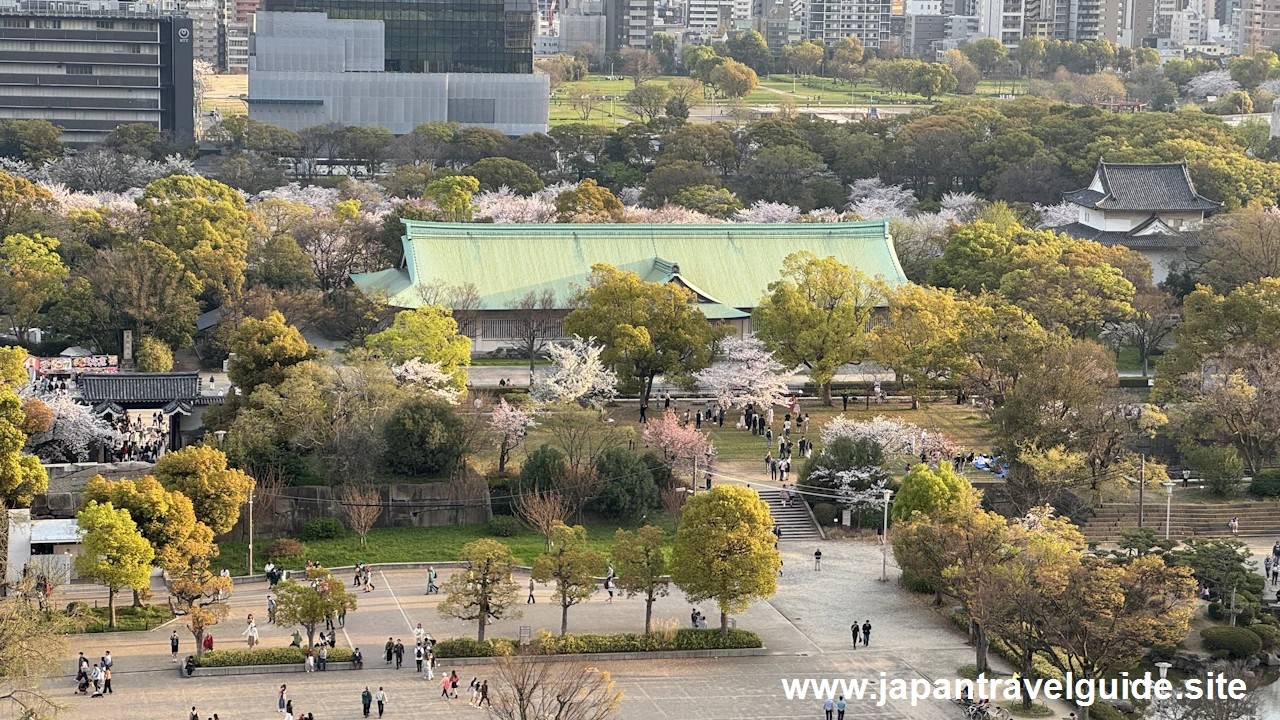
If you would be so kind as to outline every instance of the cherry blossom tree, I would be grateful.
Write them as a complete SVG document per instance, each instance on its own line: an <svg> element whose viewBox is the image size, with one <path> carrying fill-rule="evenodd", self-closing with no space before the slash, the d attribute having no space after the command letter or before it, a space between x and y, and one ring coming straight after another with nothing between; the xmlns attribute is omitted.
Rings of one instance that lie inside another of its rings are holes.
<svg viewBox="0 0 1280 720"><path fill-rule="evenodd" d="M766 348L763 342L753 335L746 335L741 338L730 336L723 340L720 347L720 357L709 367L693 375L700 387L713 393L722 407L745 407L749 402L767 407L779 404L788 393L787 384L797 369L784 366Z"/></svg>
<svg viewBox="0 0 1280 720"><path fill-rule="evenodd" d="M527 197L514 193L510 188L504 186L496 190L473 194L474 217L488 219L495 223L525 223L542 224L555 222L557 212L554 202L554 197L548 198L542 193L536 193Z"/></svg>
<svg viewBox="0 0 1280 720"><path fill-rule="evenodd" d="M573 402L597 405L602 405L616 396L617 377L615 372L605 367L599 359L603 348L595 343L595 337L584 340L577 335L567 342L547 345L547 352L553 362L549 371L535 377L530 395L538 402L559 404Z"/></svg>
<svg viewBox="0 0 1280 720"><path fill-rule="evenodd" d="M916 199L913 193L900 185L886 185L878 178L868 178L855 181L850 187L850 192L848 210L868 220L905 218L910 208L916 204Z"/></svg>
<svg viewBox="0 0 1280 720"><path fill-rule="evenodd" d="M523 441L528 429L535 424L530 414L508 403L503 397L493 409L490 428L499 437L499 458L498 473L505 472L505 465L511 452Z"/></svg>
<svg viewBox="0 0 1280 720"><path fill-rule="evenodd" d="M941 210L937 215L944 220L953 220L960 223L968 222L974 219L978 212L980 204L977 196L973 193L963 193L949 192L944 194L940 202Z"/></svg>
<svg viewBox="0 0 1280 720"><path fill-rule="evenodd" d="M1078 219L1079 213L1078 206L1065 201L1054 205L1047 205L1035 204L1033 207L1040 217L1040 222L1037 228L1051 228L1072 223Z"/></svg>
<svg viewBox="0 0 1280 720"><path fill-rule="evenodd" d="M411 386L425 395L438 398L455 405L459 403L461 393L454 384L453 375L443 371L439 363L427 362L415 357L402 364L391 366L392 372L401 382Z"/></svg>
<svg viewBox="0 0 1280 720"><path fill-rule="evenodd" d="M862 467L835 471L825 468L820 468L809 475L809 481L821 481L824 490L828 487L834 488L835 501L850 510L860 529L862 512L866 510L883 510L885 503L884 493L887 481L886 475L881 467Z"/></svg>
<svg viewBox="0 0 1280 720"><path fill-rule="evenodd" d="M629 222L657 224L723 223L722 220L708 216L702 213L673 204L667 204L657 208L650 208L639 206L627 206L625 213L625 219Z"/></svg>
<svg viewBox="0 0 1280 720"><path fill-rule="evenodd" d="M1206 98L1210 96L1221 97L1242 88L1239 83L1231 79L1230 72L1226 70L1220 70L1201 74L1194 77L1185 84L1183 88L1187 95L1193 98Z"/></svg>
<svg viewBox="0 0 1280 720"><path fill-rule="evenodd" d="M750 207L737 212L734 217L735 222L754 223L792 223L799 219L801 212L798 207L782 203L775 203L759 200Z"/></svg>
<svg viewBox="0 0 1280 720"><path fill-rule="evenodd" d="M697 480L696 472L700 471L711 473L716 459L716 451L706 434L690 425L681 423L672 410L668 407L661 416L646 423L642 438L646 445L659 449L666 464L676 472L687 471L695 483Z"/></svg>
<svg viewBox="0 0 1280 720"><path fill-rule="evenodd" d="M56 393L38 397L52 412L53 420L48 430L29 436L27 447L44 462L54 463L88 461L95 446L101 445L111 451L119 447L122 439L119 433L111 424L101 417L94 415L89 407L78 403L65 393Z"/></svg>
<svg viewBox="0 0 1280 720"><path fill-rule="evenodd" d="M842 413L823 426L820 435L824 443L829 444L838 438L847 437L853 440L868 439L880 445L886 453L893 454L918 455L923 452L930 458L936 460L950 454L954 447L949 438L937 431L929 431L897 418L874 417L871 421L861 421L845 417Z"/></svg>

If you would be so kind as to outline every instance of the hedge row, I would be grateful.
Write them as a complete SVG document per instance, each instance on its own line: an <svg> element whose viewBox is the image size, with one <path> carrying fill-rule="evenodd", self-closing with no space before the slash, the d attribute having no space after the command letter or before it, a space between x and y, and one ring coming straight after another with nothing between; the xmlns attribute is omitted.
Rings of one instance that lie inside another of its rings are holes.
<svg viewBox="0 0 1280 720"><path fill-rule="evenodd" d="M540 654L557 655L576 654L670 651L708 650L758 648L763 646L760 637L753 632L732 628L726 636L718 629L687 629L678 630L672 640L655 634L649 636L633 633L606 635L589 634L557 636L541 633L531 641L533 651ZM435 649L438 658L487 657L500 655L514 647L516 641L503 638L490 639L480 643L469 638L455 638L437 643Z"/></svg>
<svg viewBox="0 0 1280 720"><path fill-rule="evenodd" d="M256 648L252 650L214 650L205 653L202 659L197 660L197 667L218 667L299 664L305 662L305 651L297 647ZM352 658L352 650L345 648L329 648L328 662L349 662Z"/></svg>

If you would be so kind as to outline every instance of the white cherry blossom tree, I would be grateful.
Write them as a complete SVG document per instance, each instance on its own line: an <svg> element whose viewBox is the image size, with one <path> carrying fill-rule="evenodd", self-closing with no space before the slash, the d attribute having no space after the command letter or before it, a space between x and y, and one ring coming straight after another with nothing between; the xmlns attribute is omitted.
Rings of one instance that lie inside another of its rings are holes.
<svg viewBox="0 0 1280 720"><path fill-rule="evenodd" d="M760 199L749 208L738 211L734 217L735 222L754 223L792 223L799 219L801 212L799 208L788 204L767 202Z"/></svg>
<svg viewBox="0 0 1280 720"><path fill-rule="evenodd" d="M443 371L439 363L427 362L417 357L408 359L405 363L391 366L392 371L398 380L413 387L427 396L436 397L454 405L458 404L462 393L453 383L453 376Z"/></svg>
<svg viewBox="0 0 1280 720"><path fill-rule="evenodd" d="M711 366L693 375L700 387L714 394L722 407L745 407L749 402L767 407L780 404L788 393L787 383L794 375L797 368L789 368L778 361L754 335L746 335L740 338L731 335L721 342L719 357Z"/></svg>
<svg viewBox="0 0 1280 720"><path fill-rule="evenodd" d="M99 444L111 451L119 447L122 439L120 433L104 418L94 415L90 407L78 403L66 393L55 393L36 397L52 411L53 419L48 431L29 436L27 446L44 462L83 462L89 460L93 449Z"/></svg>
<svg viewBox="0 0 1280 720"><path fill-rule="evenodd" d="M524 439L528 429L536 424L530 414L501 398L498 404L493 408L490 429L499 437L499 458L498 473L505 472L505 466L510 454Z"/></svg>
<svg viewBox="0 0 1280 720"><path fill-rule="evenodd" d="M923 429L916 425L897 418L875 417L869 421L861 421L845 417L842 413L822 427L820 435L825 444L829 444L838 438L845 437L855 440L866 438L878 443L887 454L918 455L922 453L933 459L944 457L953 450L954 445L943 433Z"/></svg>
<svg viewBox="0 0 1280 720"><path fill-rule="evenodd" d="M576 336L563 343L553 343L547 346L547 352L552 361L550 370L537 376L533 383L530 394L535 401L555 404L572 402L601 405L616 396L617 377L615 372L605 367L599 358L604 347L595 344L595 338L584 339Z"/></svg>

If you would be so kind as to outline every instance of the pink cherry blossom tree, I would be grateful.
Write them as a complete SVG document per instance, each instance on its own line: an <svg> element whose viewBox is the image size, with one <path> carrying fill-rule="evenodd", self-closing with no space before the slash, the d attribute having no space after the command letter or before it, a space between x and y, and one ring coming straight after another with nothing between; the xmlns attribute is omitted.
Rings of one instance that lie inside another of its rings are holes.
<svg viewBox="0 0 1280 720"><path fill-rule="evenodd" d="M750 207L737 212L734 217L735 222L754 223L791 223L799 219L801 212L798 207L782 203L775 203L759 200Z"/></svg>
<svg viewBox="0 0 1280 720"><path fill-rule="evenodd" d="M646 445L659 449L666 464L675 472L689 472L691 479L697 482L697 471L711 473L716 459L716 451L706 434L690 425L681 423L672 409L667 408L661 417L646 422L642 437Z"/></svg>
<svg viewBox="0 0 1280 720"><path fill-rule="evenodd" d="M89 460L92 449L99 444L111 451L120 446L122 439L120 433L105 419L92 413L92 409L77 402L64 392L37 396L52 411L53 419L48 430L28 437L27 447L44 462L83 462Z"/></svg>
<svg viewBox="0 0 1280 720"><path fill-rule="evenodd" d="M754 335L746 335L741 338L734 336L727 337L721 343L719 357L711 366L693 375L699 387L713 393L722 407L745 407L749 402L768 407L781 403L788 392L787 384L794 374L797 368L788 368L778 361Z"/></svg>
<svg viewBox="0 0 1280 720"><path fill-rule="evenodd" d="M535 424L530 414L519 408L506 402L505 398L501 398L498 404L493 408L490 429L499 437L499 459L498 472L503 473L511 451L518 447L525 437L528 429Z"/></svg>

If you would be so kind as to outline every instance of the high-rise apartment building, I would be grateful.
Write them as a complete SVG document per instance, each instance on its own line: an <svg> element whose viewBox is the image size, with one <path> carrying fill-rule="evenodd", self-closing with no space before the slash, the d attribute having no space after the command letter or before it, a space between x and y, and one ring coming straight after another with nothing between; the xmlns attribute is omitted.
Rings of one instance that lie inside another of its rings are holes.
<svg viewBox="0 0 1280 720"><path fill-rule="evenodd" d="M976 3L981 33L986 37L998 39L1007 47L1012 48L1017 47L1022 35L1026 17L1025 0L980 0Z"/></svg>
<svg viewBox="0 0 1280 720"><path fill-rule="evenodd" d="M844 37L856 37L867 49L877 49L889 41L891 34L892 4L890 0L809 0L806 12L806 37L813 40L821 40L830 47Z"/></svg>
<svg viewBox="0 0 1280 720"><path fill-rule="evenodd" d="M192 138L194 126L192 71L193 48L191 19L176 11L170 12L150 3L96 0L92 2L19 0L0 7L0 119L45 119L64 129L62 140L76 148L103 141L108 133L120 124L145 123L182 138Z"/></svg>
<svg viewBox="0 0 1280 720"><path fill-rule="evenodd" d="M547 74L532 74L532 33L505 24L463 20L427 0L411 2L355 2L388 19L336 19L321 12L257 11L249 65L249 117L293 130L330 123L383 126L396 134L405 134L423 122L442 121L493 128L511 136L547 131L550 89ZM532 18L533 0L505 0L515 16ZM354 14L349 0L335 0L335 14ZM490 8L503 8L503 2L490 2ZM504 46L504 38L513 38L513 46ZM529 42L520 52L522 37ZM487 36L476 26L487 27Z"/></svg>
<svg viewBox="0 0 1280 720"><path fill-rule="evenodd" d="M214 67L219 67L219 12L215 0L192 0L184 5L183 9L192 21L193 58L207 62Z"/></svg>
<svg viewBox="0 0 1280 720"><path fill-rule="evenodd" d="M1267 49L1280 42L1280 0L1244 0L1240 12L1240 50L1247 54Z"/></svg>
<svg viewBox="0 0 1280 720"><path fill-rule="evenodd" d="M705 33L714 32L731 26L734 16L734 0L687 0L687 26L689 30Z"/></svg>

